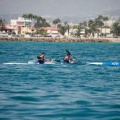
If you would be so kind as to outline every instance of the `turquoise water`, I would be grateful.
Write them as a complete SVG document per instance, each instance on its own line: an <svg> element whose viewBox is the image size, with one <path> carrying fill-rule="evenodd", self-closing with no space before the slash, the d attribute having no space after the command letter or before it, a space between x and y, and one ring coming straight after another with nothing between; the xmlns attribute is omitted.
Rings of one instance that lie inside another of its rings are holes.
<svg viewBox="0 0 120 120"><path fill-rule="evenodd" d="M26 63L31 60L35 59L43 50L46 54L46 58L50 58L63 59L64 55L66 55L66 49L68 49L75 57L84 62L97 62L114 61L112 62L120 61L120 44L110 43L65 43L25 42L0 42L0 120L119 120L120 118L120 66L112 66L90 65L86 64L82 65L78 64L47 65L29 64L2 64L5 63Z"/></svg>

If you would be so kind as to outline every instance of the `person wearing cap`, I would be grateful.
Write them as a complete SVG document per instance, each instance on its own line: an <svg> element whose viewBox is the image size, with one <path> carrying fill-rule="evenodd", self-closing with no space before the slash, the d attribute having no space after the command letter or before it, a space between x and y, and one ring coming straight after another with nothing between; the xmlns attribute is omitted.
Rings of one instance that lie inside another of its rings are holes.
<svg viewBox="0 0 120 120"><path fill-rule="evenodd" d="M44 64L45 60L45 53L43 51L43 54L42 52L40 56L37 56L37 57L39 64Z"/></svg>
<svg viewBox="0 0 120 120"><path fill-rule="evenodd" d="M64 63L70 63L70 60L71 54L68 53L67 56L64 57Z"/></svg>

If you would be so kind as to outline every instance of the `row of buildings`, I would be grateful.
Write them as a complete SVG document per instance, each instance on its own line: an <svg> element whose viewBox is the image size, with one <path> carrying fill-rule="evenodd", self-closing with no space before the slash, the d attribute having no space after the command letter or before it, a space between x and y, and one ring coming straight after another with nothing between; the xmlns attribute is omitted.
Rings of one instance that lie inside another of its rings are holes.
<svg viewBox="0 0 120 120"><path fill-rule="evenodd" d="M4 26L4 30L3 33L14 33L16 35L21 35L25 37L29 37L29 34L26 33L28 33L32 34L36 33L36 30L33 24L34 24L32 20L25 19L22 17L17 18L19 19L14 19L10 20L10 24L8 24ZM49 36L54 37L60 36L59 29L55 27L45 27L43 28L46 32L48 37ZM41 35L37 35L35 36L39 36Z"/></svg>
<svg viewBox="0 0 120 120"><path fill-rule="evenodd" d="M14 35L19 35L19 34L24 36L25 37L31 37L27 34L25 33L29 33L33 34L37 31L36 30L33 25L34 24L32 20L25 19L22 17L20 17L17 19L10 20L10 24L9 25L5 25L5 32L8 33L10 32L16 34ZM44 27L43 29L46 31L47 35L47 36L56 37L63 37L59 32L59 29L53 26L54 27ZM101 30L101 34L102 33L107 35L107 37L111 37L112 35L110 31L110 28L102 28ZM71 28L69 31L69 34L67 30L64 37L72 37L74 36L73 34L75 33L76 29ZM112 25L114 21L109 20L108 22L107 20L106 24L105 22L106 26L110 26ZM85 32L84 28L81 32L81 37L84 37ZM96 33L94 37L98 37ZM70 26L72 26L75 24L70 24ZM88 36L91 37L93 36Z"/></svg>

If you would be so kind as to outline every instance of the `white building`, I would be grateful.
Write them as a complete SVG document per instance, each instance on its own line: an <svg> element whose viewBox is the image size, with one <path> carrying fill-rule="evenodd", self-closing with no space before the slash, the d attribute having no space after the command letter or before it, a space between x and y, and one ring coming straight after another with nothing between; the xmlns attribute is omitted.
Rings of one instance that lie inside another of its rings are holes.
<svg viewBox="0 0 120 120"><path fill-rule="evenodd" d="M102 28L101 33L106 34L110 34L110 28Z"/></svg>
<svg viewBox="0 0 120 120"><path fill-rule="evenodd" d="M18 19L12 19L10 22L11 27L12 26L23 27L30 27L32 25L32 21L27 19L25 19L22 17L18 17Z"/></svg>
<svg viewBox="0 0 120 120"><path fill-rule="evenodd" d="M10 26L13 27L15 33L17 34L21 33L19 34L25 34L27 32L31 32L32 30L31 31L32 27L32 20L26 19L25 19L22 17L18 17L18 19L14 19L10 20ZM26 31L25 32L25 30L26 30ZM23 33L23 31L24 31L24 32Z"/></svg>
<svg viewBox="0 0 120 120"><path fill-rule="evenodd" d="M60 34L58 31L60 30L58 28L52 27L44 27L44 29L47 33L48 36L56 37L61 35Z"/></svg>
<svg viewBox="0 0 120 120"><path fill-rule="evenodd" d="M68 33L68 29L65 33L65 36L68 37L72 38L70 37L76 37L75 34L77 31L77 29L75 29L71 28ZM80 37L83 38L85 34L85 29L82 29L80 33Z"/></svg>

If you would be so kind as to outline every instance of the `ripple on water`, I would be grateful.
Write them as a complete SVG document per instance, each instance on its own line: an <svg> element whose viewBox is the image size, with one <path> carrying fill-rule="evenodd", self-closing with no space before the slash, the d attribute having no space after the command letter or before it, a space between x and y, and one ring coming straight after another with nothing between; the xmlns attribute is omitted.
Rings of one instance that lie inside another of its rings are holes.
<svg viewBox="0 0 120 120"><path fill-rule="evenodd" d="M44 65L22 64L0 64L0 119L7 120L20 120L18 119L27 120L29 119L34 120L85 120L119 120L120 116L119 112L120 108L119 96L120 90L119 84L120 86L120 67L106 66L94 65L82 64L84 65L76 64L70 65L66 64L60 65ZM102 62L111 60L119 60L119 44L93 43L42 43L32 42L28 43L24 42L0 42L1 47L0 48L0 63L11 62L26 63L30 60L32 60L43 51L46 53L46 57L51 58L57 58L62 60L66 52L66 48L70 50L72 54L82 61L85 62L98 61Z"/></svg>

